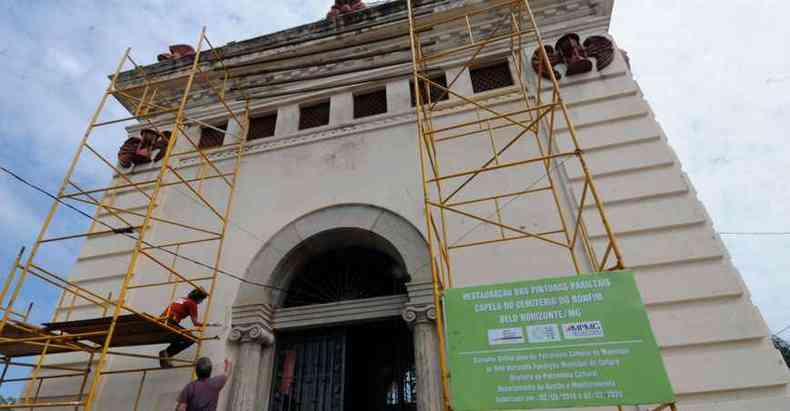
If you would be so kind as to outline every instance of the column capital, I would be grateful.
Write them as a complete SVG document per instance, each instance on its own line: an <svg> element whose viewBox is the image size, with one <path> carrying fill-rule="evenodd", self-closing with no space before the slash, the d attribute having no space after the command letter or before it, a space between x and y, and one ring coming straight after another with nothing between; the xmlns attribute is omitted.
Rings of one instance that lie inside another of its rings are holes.
<svg viewBox="0 0 790 411"><path fill-rule="evenodd" d="M422 323L433 323L436 319L436 312L434 304L414 305L409 304L404 307L401 313L403 319L410 326Z"/></svg>
<svg viewBox="0 0 790 411"><path fill-rule="evenodd" d="M271 345L274 341L271 324L273 311L270 305L262 304L249 304L247 305L239 305L232 307L231 320L232 325L230 333L228 337L229 341L241 344L249 342L265 345Z"/></svg>
<svg viewBox="0 0 790 411"><path fill-rule="evenodd" d="M257 324L249 324L245 325L234 325L228 337L229 341L240 344L249 343L255 343L268 346L272 345L274 342L274 336L271 332L261 325Z"/></svg>

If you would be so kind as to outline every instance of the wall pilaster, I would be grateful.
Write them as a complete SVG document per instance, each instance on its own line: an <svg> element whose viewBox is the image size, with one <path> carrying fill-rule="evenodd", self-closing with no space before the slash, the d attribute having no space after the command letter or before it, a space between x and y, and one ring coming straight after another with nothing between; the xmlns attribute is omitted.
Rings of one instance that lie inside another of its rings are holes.
<svg viewBox="0 0 790 411"><path fill-rule="evenodd" d="M261 304L233 308L233 323L231 332L228 338L230 342L239 346L238 355L235 362L228 409L236 411L252 411L262 409L268 409L268 397L261 388L262 382L268 387L268 379L270 378L271 360L274 341L274 336L271 330L271 307Z"/></svg>
<svg viewBox="0 0 790 411"><path fill-rule="evenodd" d="M412 330L414 341L415 365L417 376L417 411L440 411L442 407L442 392L438 359L438 340L435 327L436 314L435 307L429 304L419 305L408 304L402 311L402 317Z"/></svg>

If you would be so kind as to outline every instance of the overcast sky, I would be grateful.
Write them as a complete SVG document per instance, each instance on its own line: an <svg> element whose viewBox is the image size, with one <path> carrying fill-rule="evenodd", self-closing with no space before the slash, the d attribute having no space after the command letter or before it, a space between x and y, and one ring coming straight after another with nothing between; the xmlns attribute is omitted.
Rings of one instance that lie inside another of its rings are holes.
<svg viewBox="0 0 790 411"><path fill-rule="evenodd" d="M790 27L786 22L790 4L784 1L761 1L729 0L726 7L718 7L724 3L702 0L616 1L611 31L619 45L629 52L634 74L664 131L719 232L790 232L790 150L787 145L787 123L790 112L790 57L784 39L790 38ZM752 300L758 306L773 332L790 325L790 236L732 236L722 235L736 266L750 288Z"/></svg>
<svg viewBox="0 0 790 411"><path fill-rule="evenodd" d="M790 179L787 175L790 151L784 144L790 96L790 57L783 40L790 37L790 26L785 21L790 9L788 2L729 0L726 7L715 7L711 0L617 0L611 30L618 44L630 54L634 74L719 232L790 231ZM0 164L55 192L90 116L124 48L131 45L139 63L151 63L169 44L194 42L202 25L209 25L209 37L215 45L259 35L320 19L327 11L331 0L275 1L248 0L223 2L194 0L189 2L115 1L5 1L0 4L0 42L2 89L0 96ZM724 236L725 243L771 329L777 331L790 323L790 236ZM19 246L32 243L51 201L0 174L0 267L5 270ZM78 244L53 250L46 261L67 273L78 249ZM99 144L111 157L122 137L110 134ZM81 176L85 181L103 182L108 176L88 173ZM73 228L86 222L78 215L65 223ZM43 318L47 307L35 311Z"/></svg>

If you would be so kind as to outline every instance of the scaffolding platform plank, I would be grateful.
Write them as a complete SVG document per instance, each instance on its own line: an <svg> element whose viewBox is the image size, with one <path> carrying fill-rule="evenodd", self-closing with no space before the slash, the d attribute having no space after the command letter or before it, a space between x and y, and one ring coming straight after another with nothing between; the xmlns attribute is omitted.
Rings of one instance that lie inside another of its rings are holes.
<svg viewBox="0 0 790 411"><path fill-rule="evenodd" d="M53 339L51 343L59 346L50 346L47 350L47 354L52 354L77 351L93 351L100 348L104 343L107 334L100 334L108 331L112 322L113 317L103 317L90 319L58 322L44 323L42 328L26 324L22 325L7 324L4 328L0 337L18 340L39 337L58 337L81 334L96 333L96 334ZM189 341L188 337L170 330L162 324L142 315L130 314L118 317L110 347L123 347L145 345L166 344L178 341ZM18 341L0 342L0 354L9 357L18 357L40 355L44 347L44 340L32 342ZM73 348L61 347L66 344L74 344Z"/></svg>
<svg viewBox="0 0 790 411"><path fill-rule="evenodd" d="M0 338L13 339L14 341L4 342L0 342L0 354L8 358L38 355L43 351L44 345L44 341L39 341L34 344L30 343L16 341L17 340L40 337L53 336L57 335L35 326L27 324L9 321L0 334ZM73 349L57 347L48 347L47 352L53 354L74 351Z"/></svg>
<svg viewBox="0 0 790 411"><path fill-rule="evenodd" d="M152 320L155 318L137 314L129 314L118 317L110 347L120 347L144 345L162 344L180 341L189 341L187 337L172 331L159 322ZM57 331L69 334L78 334L104 331L108 330L112 322L112 317L103 317L91 319L46 323L42 324L48 332ZM105 337L104 335L82 337L80 341L89 341L99 345L103 345Z"/></svg>

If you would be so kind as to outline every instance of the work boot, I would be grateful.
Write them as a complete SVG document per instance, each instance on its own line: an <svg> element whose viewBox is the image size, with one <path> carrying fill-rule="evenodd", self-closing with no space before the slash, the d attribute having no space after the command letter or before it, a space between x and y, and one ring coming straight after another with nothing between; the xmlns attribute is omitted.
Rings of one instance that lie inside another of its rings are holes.
<svg viewBox="0 0 790 411"><path fill-rule="evenodd" d="M173 368L172 364L169 360L169 358L168 354L166 350L163 350L159 352L159 357L160 367L163 368Z"/></svg>

